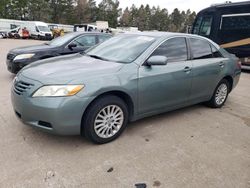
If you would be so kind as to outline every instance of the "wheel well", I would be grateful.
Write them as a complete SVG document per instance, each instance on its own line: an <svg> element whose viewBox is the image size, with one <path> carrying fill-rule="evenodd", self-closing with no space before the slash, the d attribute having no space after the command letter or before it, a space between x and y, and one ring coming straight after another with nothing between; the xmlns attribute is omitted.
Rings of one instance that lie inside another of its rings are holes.
<svg viewBox="0 0 250 188"><path fill-rule="evenodd" d="M231 92L233 85L233 78L231 76L227 76L222 79L226 79L228 81L230 85L229 84L230 88L229 92Z"/></svg>
<svg viewBox="0 0 250 188"><path fill-rule="evenodd" d="M120 98L124 101L128 108L129 115L129 119L130 121L134 113L134 104L131 98L127 93L120 91L111 91L103 93L98 96L92 101L90 103L85 110L82 117L81 124L82 125L82 123L85 117L86 112L87 112L93 103L100 98L104 96L111 95L112 95L116 96ZM83 125L82 127L81 125L81 132L83 135Z"/></svg>

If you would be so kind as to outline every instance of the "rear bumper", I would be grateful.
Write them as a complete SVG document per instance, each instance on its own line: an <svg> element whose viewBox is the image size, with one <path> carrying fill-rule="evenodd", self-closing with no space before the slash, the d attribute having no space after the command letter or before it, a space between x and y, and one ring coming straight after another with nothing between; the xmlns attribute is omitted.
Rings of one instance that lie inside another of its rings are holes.
<svg viewBox="0 0 250 188"><path fill-rule="evenodd" d="M233 79L233 83L232 90L236 87L239 82L241 73L241 70L238 70L237 73L236 71Z"/></svg>

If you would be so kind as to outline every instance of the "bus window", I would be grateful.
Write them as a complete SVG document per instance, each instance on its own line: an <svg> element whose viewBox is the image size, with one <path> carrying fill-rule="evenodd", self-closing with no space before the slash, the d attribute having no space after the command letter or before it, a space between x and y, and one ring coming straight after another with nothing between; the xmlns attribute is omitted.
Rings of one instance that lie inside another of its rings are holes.
<svg viewBox="0 0 250 188"><path fill-rule="evenodd" d="M202 17L198 17L195 23L193 30L193 34L199 34L200 24L201 26Z"/></svg>
<svg viewBox="0 0 250 188"><path fill-rule="evenodd" d="M221 30L249 30L250 28L250 15L233 15L227 16L229 15L225 15L222 17L222 21Z"/></svg>
<svg viewBox="0 0 250 188"><path fill-rule="evenodd" d="M212 21L213 20L212 16L205 16L203 17L198 17L198 19L197 19L193 29L193 34L196 34L204 36L209 36L211 31Z"/></svg>
<svg viewBox="0 0 250 188"><path fill-rule="evenodd" d="M199 35L205 36L209 36L211 31L212 22L212 18L211 16L208 16L204 17L202 21L201 26L199 33Z"/></svg>

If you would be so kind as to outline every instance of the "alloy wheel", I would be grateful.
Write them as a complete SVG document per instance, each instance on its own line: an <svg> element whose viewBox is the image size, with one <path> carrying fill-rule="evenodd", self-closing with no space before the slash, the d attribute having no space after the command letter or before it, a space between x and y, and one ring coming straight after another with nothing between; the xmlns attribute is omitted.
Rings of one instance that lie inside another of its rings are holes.
<svg viewBox="0 0 250 188"><path fill-rule="evenodd" d="M124 114L122 110L119 106L115 105L108 105L100 110L98 114L96 116L94 123L94 128L95 132L99 137L104 138L109 138L115 135L121 128L123 124L124 120Z"/></svg>

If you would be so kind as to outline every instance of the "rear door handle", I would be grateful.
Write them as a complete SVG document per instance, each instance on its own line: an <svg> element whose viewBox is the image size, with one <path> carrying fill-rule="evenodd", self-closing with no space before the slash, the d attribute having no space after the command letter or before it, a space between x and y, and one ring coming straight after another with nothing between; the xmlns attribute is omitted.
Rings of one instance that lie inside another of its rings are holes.
<svg viewBox="0 0 250 188"><path fill-rule="evenodd" d="M187 67L184 68L184 72L189 73L192 69L191 68L187 66Z"/></svg>

